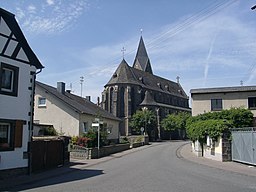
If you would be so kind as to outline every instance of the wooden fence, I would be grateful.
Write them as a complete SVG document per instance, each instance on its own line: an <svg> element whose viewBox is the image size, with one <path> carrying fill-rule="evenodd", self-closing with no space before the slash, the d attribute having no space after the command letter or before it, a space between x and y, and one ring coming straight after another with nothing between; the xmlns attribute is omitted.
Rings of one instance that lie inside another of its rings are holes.
<svg viewBox="0 0 256 192"><path fill-rule="evenodd" d="M32 172L36 172L51 168L62 166L67 163L69 162L69 153L68 151L69 137L34 137L32 142L31 145L31 151L32 157L31 162Z"/></svg>

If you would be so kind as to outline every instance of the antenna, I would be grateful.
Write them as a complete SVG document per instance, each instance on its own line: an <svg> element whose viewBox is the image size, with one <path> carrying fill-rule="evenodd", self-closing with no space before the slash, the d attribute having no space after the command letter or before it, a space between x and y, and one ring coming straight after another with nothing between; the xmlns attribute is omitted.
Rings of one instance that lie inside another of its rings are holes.
<svg viewBox="0 0 256 192"><path fill-rule="evenodd" d="M80 77L81 91L81 96L82 98L82 93L83 87L84 77L82 76Z"/></svg>
<svg viewBox="0 0 256 192"><path fill-rule="evenodd" d="M72 83L70 83L70 90L72 93Z"/></svg>

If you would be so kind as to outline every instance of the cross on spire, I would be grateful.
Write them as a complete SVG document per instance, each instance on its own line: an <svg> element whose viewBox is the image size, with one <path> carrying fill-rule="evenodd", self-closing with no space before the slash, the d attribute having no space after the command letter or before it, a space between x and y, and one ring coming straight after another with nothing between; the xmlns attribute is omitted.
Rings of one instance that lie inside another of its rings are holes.
<svg viewBox="0 0 256 192"><path fill-rule="evenodd" d="M176 78L178 84L180 81L180 77L178 76Z"/></svg>
<svg viewBox="0 0 256 192"><path fill-rule="evenodd" d="M121 50L123 58L124 60L124 54L126 50L123 46L123 48Z"/></svg>

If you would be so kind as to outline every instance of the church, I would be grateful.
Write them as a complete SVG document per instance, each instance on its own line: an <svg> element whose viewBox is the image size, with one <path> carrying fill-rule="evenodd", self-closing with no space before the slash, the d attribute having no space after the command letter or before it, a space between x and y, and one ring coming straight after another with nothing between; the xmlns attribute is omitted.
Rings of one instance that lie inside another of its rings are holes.
<svg viewBox="0 0 256 192"><path fill-rule="evenodd" d="M120 135L125 136L132 135L133 133L129 123L133 114L139 109L146 110L153 110L157 117L157 124L152 133L153 140L158 139L168 139L171 137L161 127L160 123L168 114L175 113L180 111L191 112L189 105L189 99L179 82L178 77L176 82L171 81L153 74L151 65L142 36L141 35L135 59L132 67L123 59L112 76L109 81L104 87L105 88L102 94L102 108L106 110L122 120L120 124Z"/></svg>

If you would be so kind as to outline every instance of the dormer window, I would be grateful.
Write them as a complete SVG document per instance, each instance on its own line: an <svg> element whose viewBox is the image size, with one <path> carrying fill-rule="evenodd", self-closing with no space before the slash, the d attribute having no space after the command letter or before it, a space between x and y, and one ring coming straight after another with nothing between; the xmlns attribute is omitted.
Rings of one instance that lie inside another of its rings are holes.
<svg viewBox="0 0 256 192"><path fill-rule="evenodd" d="M116 78L117 77L117 73L116 72L113 74L113 78Z"/></svg>
<svg viewBox="0 0 256 192"><path fill-rule="evenodd" d="M139 81L142 83L145 83L143 81L143 77L139 77Z"/></svg>
<svg viewBox="0 0 256 192"><path fill-rule="evenodd" d="M157 83L157 85L161 90L161 83Z"/></svg>

